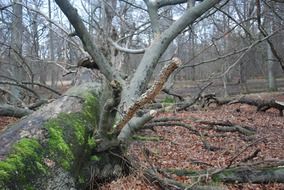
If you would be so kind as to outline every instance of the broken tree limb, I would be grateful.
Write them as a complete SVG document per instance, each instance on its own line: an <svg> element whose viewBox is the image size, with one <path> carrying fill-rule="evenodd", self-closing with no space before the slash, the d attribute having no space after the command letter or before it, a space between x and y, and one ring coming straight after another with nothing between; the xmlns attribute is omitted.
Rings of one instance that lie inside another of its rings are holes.
<svg viewBox="0 0 284 190"><path fill-rule="evenodd" d="M208 103L211 99L212 104L213 102L216 103L218 105L231 104L235 104L239 103L242 104L246 104L257 107L257 111L264 111L264 112L271 108L277 109L279 111L279 115L282 116L283 116L284 104L284 102L278 101L274 99L267 100L261 99L256 99L247 97L243 97L236 99L221 99L217 98L214 96L210 97L208 97Z"/></svg>
<svg viewBox="0 0 284 190"><path fill-rule="evenodd" d="M151 88L146 91L145 93L140 96L140 98L127 108L126 112L122 119L116 124L115 128L119 131L128 123L137 111L146 104L152 101L156 96L162 89L164 84L167 80L171 73L181 65L181 61L179 58L175 57L170 61L170 63L166 65L165 66L162 70L159 76L155 81Z"/></svg>
<svg viewBox="0 0 284 190"><path fill-rule="evenodd" d="M132 118L130 122L123 128L122 129L118 137L118 138L120 141L124 141L130 137L133 134L140 129L142 129L140 128L146 124L144 123L148 123L147 122L155 117L158 111L152 110L150 111L142 116L143 117L136 117Z"/></svg>
<svg viewBox="0 0 284 190"><path fill-rule="evenodd" d="M163 92L174 97L177 97L180 101L184 101L185 99L180 95L176 93L171 91L171 90L165 88L161 91Z"/></svg>
<svg viewBox="0 0 284 190"><path fill-rule="evenodd" d="M27 115L31 114L33 111L29 109L21 108L9 105L1 105L0 108L0 115L3 116L7 116L20 118Z"/></svg>
<svg viewBox="0 0 284 190"><path fill-rule="evenodd" d="M172 126L178 126L183 127L193 132L193 134L200 136L198 135L200 135L198 130L197 129L193 127L188 124L179 122L151 122L153 123L149 123L144 126L145 129L150 128L150 129L156 126L167 126L165 127Z"/></svg>
<svg viewBox="0 0 284 190"><path fill-rule="evenodd" d="M187 102L183 104L177 104L178 106L179 107L175 110L177 111L181 111L185 110L189 107L193 105L199 100L202 95L202 94L205 90L207 88L214 83L212 82L210 82L205 85L206 86L201 87L199 92L196 96L192 98L190 102Z"/></svg>
<svg viewBox="0 0 284 190"><path fill-rule="evenodd" d="M255 130L252 129L247 127L243 127L239 125L232 123L229 121L212 121L196 120L198 121L193 121L202 124L208 125L209 127L217 131L224 132L238 132L244 135L250 136L255 134Z"/></svg>
<svg viewBox="0 0 284 190"><path fill-rule="evenodd" d="M144 171L144 175L151 183L156 185L160 187L162 189L174 189L193 190L223 190L223 188L219 186L213 185L212 186L206 185L200 185L198 180L197 183L189 184L183 183L170 178L168 177L170 176L162 177L160 173L158 173L153 169L146 169L148 170Z"/></svg>
<svg viewBox="0 0 284 190"><path fill-rule="evenodd" d="M244 104L252 105L257 107L257 111L264 111L264 112L271 108L274 108L278 110L280 116L283 116L284 104L284 102L281 102L273 99L269 100L254 99L245 97L243 97L230 103L231 104L239 103Z"/></svg>
<svg viewBox="0 0 284 190"><path fill-rule="evenodd" d="M262 165L256 164L257 165L252 164L244 165L226 169L227 168L219 169L210 169L198 171L187 169L163 169L162 171L172 174L176 174L178 176L189 176L195 178L204 177L208 180L210 176L212 180L216 182L233 183L259 183L263 184L268 183L284 183L284 165L283 161L279 160L271 163L267 162L263 162Z"/></svg>
<svg viewBox="0 0 284 190"><path fill-rule="evenodd" d="M250 147L254 145L259 142L263 141L265 139L261 138L259 139L258 139L248 145L238 152L235 156L231 158L229 163L227 167L228 169L238 157Z"/></svg>
<svg viewBox="0 0 284 190"><path fill-rule="evenodd" d="M212 180L217 181L228 183L260 183L264 184L271 183L284 183L284 166L280 166L278 167L267 167L257 168L245 167L241 167L226 169L218 173L212 175Z"/></svg>

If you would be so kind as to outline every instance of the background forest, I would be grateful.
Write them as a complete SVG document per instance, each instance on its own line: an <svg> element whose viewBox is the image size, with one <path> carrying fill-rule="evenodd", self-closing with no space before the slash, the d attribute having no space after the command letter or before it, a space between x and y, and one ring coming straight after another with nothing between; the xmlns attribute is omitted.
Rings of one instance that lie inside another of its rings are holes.
<svg viewBox="0 0 284 190"><path fill-rule="evenodd" d="M266 85L268 89L275 90L277 86L275 80L282 75L283 56L281 52L283 45L283 4L272 1L261 1L258 9L257 1L232 0L227 2L218 10L213 10L200 18L180 34L172 43L161 59L155 72L159 71L166 60L170 59L174 55L178 56L184 64L175 75L175 81L204 81L209 80L227 83L238 83L241 88L241 92L245 93L249 91L247 84L252 79L263 79L262 83ZM7 98L12 101L11 93L20 100L26 92L19 93L24 90L10 83L24 82L31 89L38 87L35 82L55 88L73 83L77 64L86 54L83 49L80 40L72 35L73 29L61 11L53 1L28 0L26 1L1 1L1 24L0 28L1 56L0 72L2 93L7 94ZM108 54L118 70L122 70L127 75L131 75L140 61L144 49L150 45L153 34L144 1L120 1L114 0L103 3L99 1L83 1L74 1L74 2L86 26L100 48L109 47ZM162 7L159 11L161 30L168 27L189 6L199 2L189 1L189 3L175 6ZM127 51L118 51L114 49L118 46ZM126 50L135 49L134 53ZM269 42L265 39L269 36ZM224 91L222 95L229 93ZM0 100L4 102L8 100Z"/></svg>

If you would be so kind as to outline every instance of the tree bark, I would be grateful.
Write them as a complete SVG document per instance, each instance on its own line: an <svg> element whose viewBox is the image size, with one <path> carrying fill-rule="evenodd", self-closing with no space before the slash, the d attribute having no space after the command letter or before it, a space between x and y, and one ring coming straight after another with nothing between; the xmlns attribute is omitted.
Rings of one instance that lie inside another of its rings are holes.
<svg viewBox="0 0 284 190"><path fill-rule="evenodd" d="M95 144L95 140L91 138L93 130L96 126L99 110L99 104L100 84L96 83L87 83L70 89L62 96L58 99L26 117L21 120L16 124L10 126L0 134L0 189L75 189L86 182L90 178L86 174L81 175L81 170L90 159L91 151Z"/></svg>

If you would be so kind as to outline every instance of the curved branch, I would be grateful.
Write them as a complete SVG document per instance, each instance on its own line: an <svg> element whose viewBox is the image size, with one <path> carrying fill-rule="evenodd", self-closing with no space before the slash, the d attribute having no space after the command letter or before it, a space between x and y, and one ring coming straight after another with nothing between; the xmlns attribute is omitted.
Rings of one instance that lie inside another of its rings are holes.
<svg viewBox="0 0 284 190"><path fill-rule="evenodd" d="M43 83L33 82L23 81L22 84L29 84L36 85L40 87L44 88L60 96L63 94L59 92L54 89L51 88L46 85L42 84Z"/></svg>
<svg viewBox="0 0 284 190"><path fill-rule="evenodd" d="M166 6L172 5L183 4L181 3L186 3L189 1L187 0L158 0L156 1L158 8L160 8Z"/></svg>
<svg viewBox="0 0 284 190"><path fill-rule="evenodd" d="M12 92L0 87L0 91L4 91L3 92L8 94L14 98L21 103L23 107L27 107L28 106L24 103L26 102L24 102L19 98L12 93Z"/></svg>
<svg viewBox="0 0 284 190"><path fill-rule="evenodd" d="M145 51L145 49L140 49L134 50L136 49L130 49L122 47L116 42L115 42L110 38L108 38L108 41L118 50L126 53L135 54L143 54Z"/></svg>
<svg viewBox="0 0 284 190"><path fill-rule="evenodd" d="M40 99L40 97L36 92L24 85L20 83L14 82L4 81L0 81L0 84L4 84L8 85L17 86L22 88L32 93L36 98Z"/></svg>

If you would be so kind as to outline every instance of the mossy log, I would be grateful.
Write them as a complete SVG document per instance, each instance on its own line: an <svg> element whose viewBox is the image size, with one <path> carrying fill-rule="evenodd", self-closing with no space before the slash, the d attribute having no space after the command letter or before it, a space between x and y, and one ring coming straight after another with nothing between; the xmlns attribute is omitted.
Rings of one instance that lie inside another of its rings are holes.
<svg viewBox="0 0 284 190"><path fill-rule="evenodd" d="M8 127L0 135L0 189L11 189L15 190L20 189L76 189L87 181L86 176L81 174L81 170L90 160L96 158L90 154L92 149L96 144L92 136L98 121L97 121L99 110L99 97L101 88L100 84L94 83L86 83L86 84L71 88L62 96L58 99L41 108L37 111L22 119L17 123Z"/></svg>
<svg viewBox="0 0 284 190"><path fill-rule="evenodd" d="M284 170L283 166L280 166L276 167L266 167L260 168L242 167L227 169L213 175L212 178L215 181L221 181L227 183L259 183L263 184L272 183L284 183Z"/></svg>
<svg viewBox="0 0 284 190"><path fill-rule="evenodd" d="M209 175L214 182L235 183L257 183L261 184L274 183L284 183L284 174L283 161L278 161L280 162L273 166L273 160L271 164L267 164L263 166L240 166L231 168L223 169L213 169L198 171L191 170L185 169L168 169L162 170L168 173L175 174L178 176L190 176L194 178L199 178L202 176L208 177Z"/></svg>

